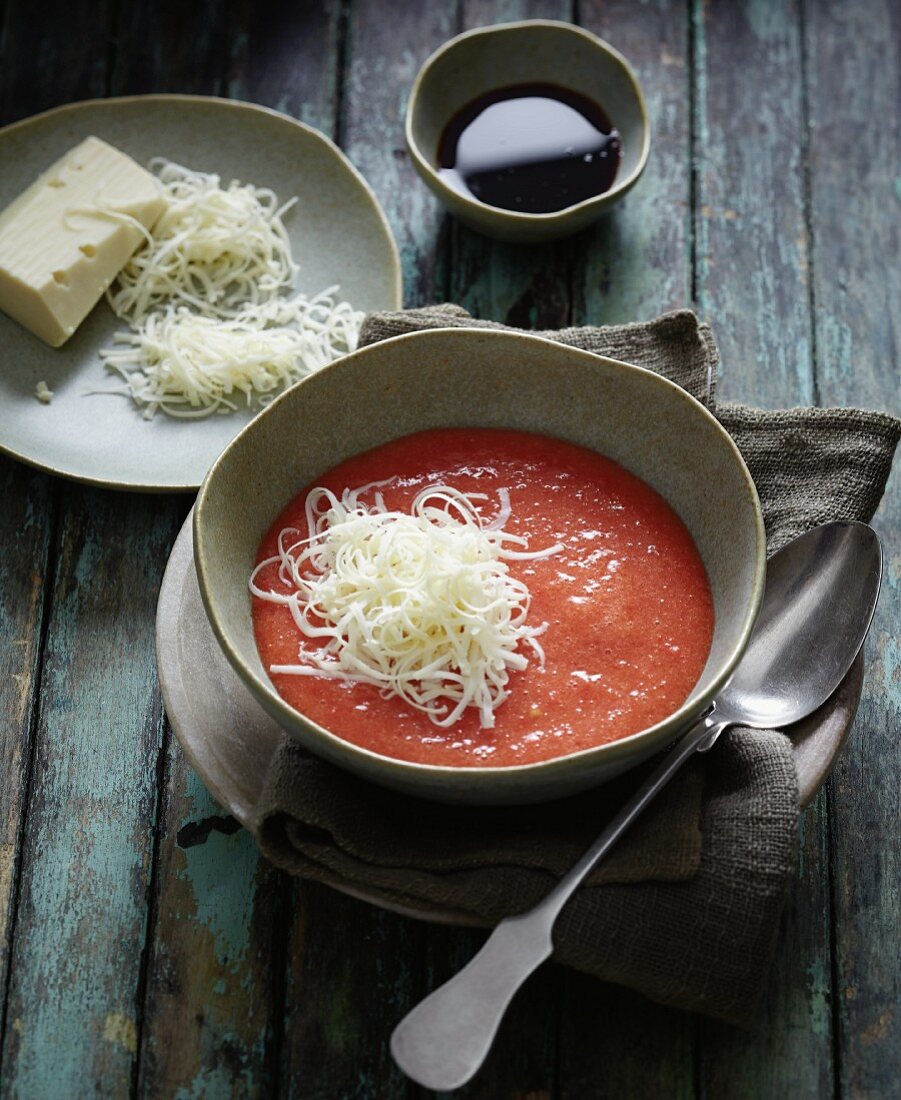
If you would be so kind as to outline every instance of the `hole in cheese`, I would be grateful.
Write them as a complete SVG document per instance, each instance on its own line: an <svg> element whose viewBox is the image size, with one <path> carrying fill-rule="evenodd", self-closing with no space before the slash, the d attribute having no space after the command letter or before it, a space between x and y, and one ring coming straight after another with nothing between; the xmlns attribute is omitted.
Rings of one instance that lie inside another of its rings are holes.
<svg viewBox="0 0 901 1100"><path fill-rule="evenodd" d="M69 286L69 277L67 272L63 270L55 270L52 274L54 281L61 286Z"/></svg>
<svg viewBox="0 0 901 1100"><path fill-rule="evenodd" d="M96 257L96 247L90 244L79 245L79 250L89 259Z"/></svg>

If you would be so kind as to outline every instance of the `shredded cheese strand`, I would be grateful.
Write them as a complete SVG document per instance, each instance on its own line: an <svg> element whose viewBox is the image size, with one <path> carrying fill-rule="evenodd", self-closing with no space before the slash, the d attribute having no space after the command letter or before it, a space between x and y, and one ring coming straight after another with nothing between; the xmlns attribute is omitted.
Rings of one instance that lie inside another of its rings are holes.
<svg viewBox="0 0 901 1100"><path fill-rule="evenodd" d="M563 549L560 543L540 551L527 551L527 541L503 529L511 514L508 491L499 490L500 512L490 524L483 520L476 502L487 498L442 484L425 488L414 499L410 513L387 510L380 490L384 482L344 491L340 498L325 488L313 488L306 500L307 535L288 527L279 534L277 554L256 566L248 583L253 597L287 606L302 637L320 641L320 646L299 645L299 664L270 666L273 674L315 675L374 685L386 696L399 696L441 728L453 725L468 707L478 708L482 728L494 727L494 711L507 699L510 672L529 665L519 643L526 643L543 664L544 653L537 639L548 627L526 625L531 599L527 585L510 575L507 560L545 558ZM261 572L276 565L282 591L261 588L257 581Z"/></svg>
<svg viewBox="0 0 901 1100"><path fill-rule="evenodd" d="M299 292L287 297L280 293L292 285L298 272L282 217L296 202L296 197L281 205L274 191L233 181L224 189L217 174L200 173L157 157L149 166L157 173L168 206L149 234L141 227L148 243L131 258L106 296L111 306L132 331L120 331L100 354L108 370L123 379L120 389L93 391L128 395L150 420L160 411L174 418L197 419L269 402L278 392L356 348L363 313L336 299L337 286L309 298ZM98 214L132 223L135 219L102 206L97 205L72 212L85 216Z"/></svg>
<svg viewBox="0 0 901 1100"><path fill-rule="evenodd" d="M132 399L141 407L147 420L160 411L176 418L194 419L268 403L277 393L355 348L363 315L344 302L335 303L335 287L309 299L299 294L290 299L275 299L260 310L245 310L233 319L224 321L198 315L187 308L170 306L163 312L151 314L137 332L117 332L113 346L100 351L107 368L122 378Z"/></svg>
<svg viewBox="0 0 901 1100"><path fill-rule="evenodd" d="M247 306L265 303L281 290L291 287L298 272L282 217L297 199L280 206L273 191L233 180L223 189L219 175L197 172L158 157L149 164L160 180L168 205L152 229L152 244L136 253L119 274L116 284L106 294L115 313L139 330L148 315L171 304L190 306L204 317L236 319Z"/></svg>

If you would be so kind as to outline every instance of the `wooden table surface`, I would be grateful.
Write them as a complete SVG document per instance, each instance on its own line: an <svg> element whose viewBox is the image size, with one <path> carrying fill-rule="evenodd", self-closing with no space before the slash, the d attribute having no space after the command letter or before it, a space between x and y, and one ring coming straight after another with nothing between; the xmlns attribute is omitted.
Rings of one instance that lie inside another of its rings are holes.
<svg viewBox="0 0 901 1100"><path fill-rule="evenodd" d="M891 0L457 0L356 0L328 5L250 0L147 4L73 0L64 6L0 0L0 121L9 122L68 100L156 91L210 93L269 104L332 134L375 188L402 250L407 305L453 298L482 316L527 327L638 320L690 303L712 322L722 351L722 396L769 406L855 404L898 411L899 219L899 15ZM154 605L168 551L191 502L187 499L116 494L64 483L4 459L0 463L0 751L0 909L3 1096L43 1099L74 1096L372 1098L421 1096L390 1063L386 1037L406 1009L475 950L481 934L419 924L284 876L262 861L250 837L222 814L185 762L166 724L154 671ZM758 1032L748 1034L661 1006L550 964L517 1000L488 1064L464 1095L489 1098L682 1097L885 1097L900 1094L898 745L901 705L901 497L897 473L876 521L887 548L884 595L869 645L869 672L856 727L830 782L802 820L800 871L789 902ZM401 137L404 102L418 66L437 45L464 28L527 15L576 20L623 50L642 79L654 125L648 172L624 204L592 231L549 248L496 245L453 224L414 175Z"/></svg>

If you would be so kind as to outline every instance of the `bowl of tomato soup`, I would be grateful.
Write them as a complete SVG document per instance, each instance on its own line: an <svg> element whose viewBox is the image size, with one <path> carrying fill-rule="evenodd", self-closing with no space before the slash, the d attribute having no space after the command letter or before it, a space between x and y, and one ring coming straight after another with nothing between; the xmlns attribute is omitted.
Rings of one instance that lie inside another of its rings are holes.
<svg viewBox="0 0 901 1100"><path fill-rule="evenodd" d="M223 652L260 703L291 737L324 758L382 785L435 800L496 804L548 800L598 784L660 750L708 705L741 656L760 604L765 566L764 530L754 484L732 440L705 408L675 385L648 371L525 334L451 329L410 334L362 349L289 390L243 431L219 458L202 486L194 514L195 558L204 605Z"/></svg>

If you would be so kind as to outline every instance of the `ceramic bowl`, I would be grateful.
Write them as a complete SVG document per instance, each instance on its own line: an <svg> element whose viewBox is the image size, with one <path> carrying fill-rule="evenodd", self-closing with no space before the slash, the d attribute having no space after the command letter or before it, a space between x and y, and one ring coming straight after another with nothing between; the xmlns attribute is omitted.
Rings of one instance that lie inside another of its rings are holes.
<svg viewBox="0 0 901 1100"><path fill-rule="evenodd" d="M221 454L201 487L194 513L195 561L204 608L225 655L259 702L287 733L315 753L372 781L415 795L450 802L506 804L548 800L591 787L627 769L664 747L682 727L706 708L743 653L761 599L765 572L764 530L755 487L737 449L715 418L681 388L653 373L529 335L487 330L440 329L404 335L359 350L290 389L247 427ZM593 448L619 462L661 492L690 529L710 577L716 620L711 652L701 678L684 705L659 724L619 741L533 764L491 768L424 765L388 758L343 740L287 705L274 689L260 661L254 641L248 580L260 542L279 512L305 485L346 458L417 430L452 426L502 427L542 433Z"/></svg>
<svg viewBox="0 0 901 1100"><path fill-rule="evenodd" d="M644 169L650 146L650 130L644 98L634 72L623 56L601 39L571 24L538 19L480 28L451 39L428 59L417 76L407 105L406 140L414 165L425 182L451 212L472 228L502 241L535 242L567 236L589 225L633 187ZM622 159L613 187L606 192L559 211L541 214L518 213L493 207L454 189L439 175L437 159L439 140L446 124L461 107L494 88L536 82L564 85L600 103L622 138Z"/></svg>

